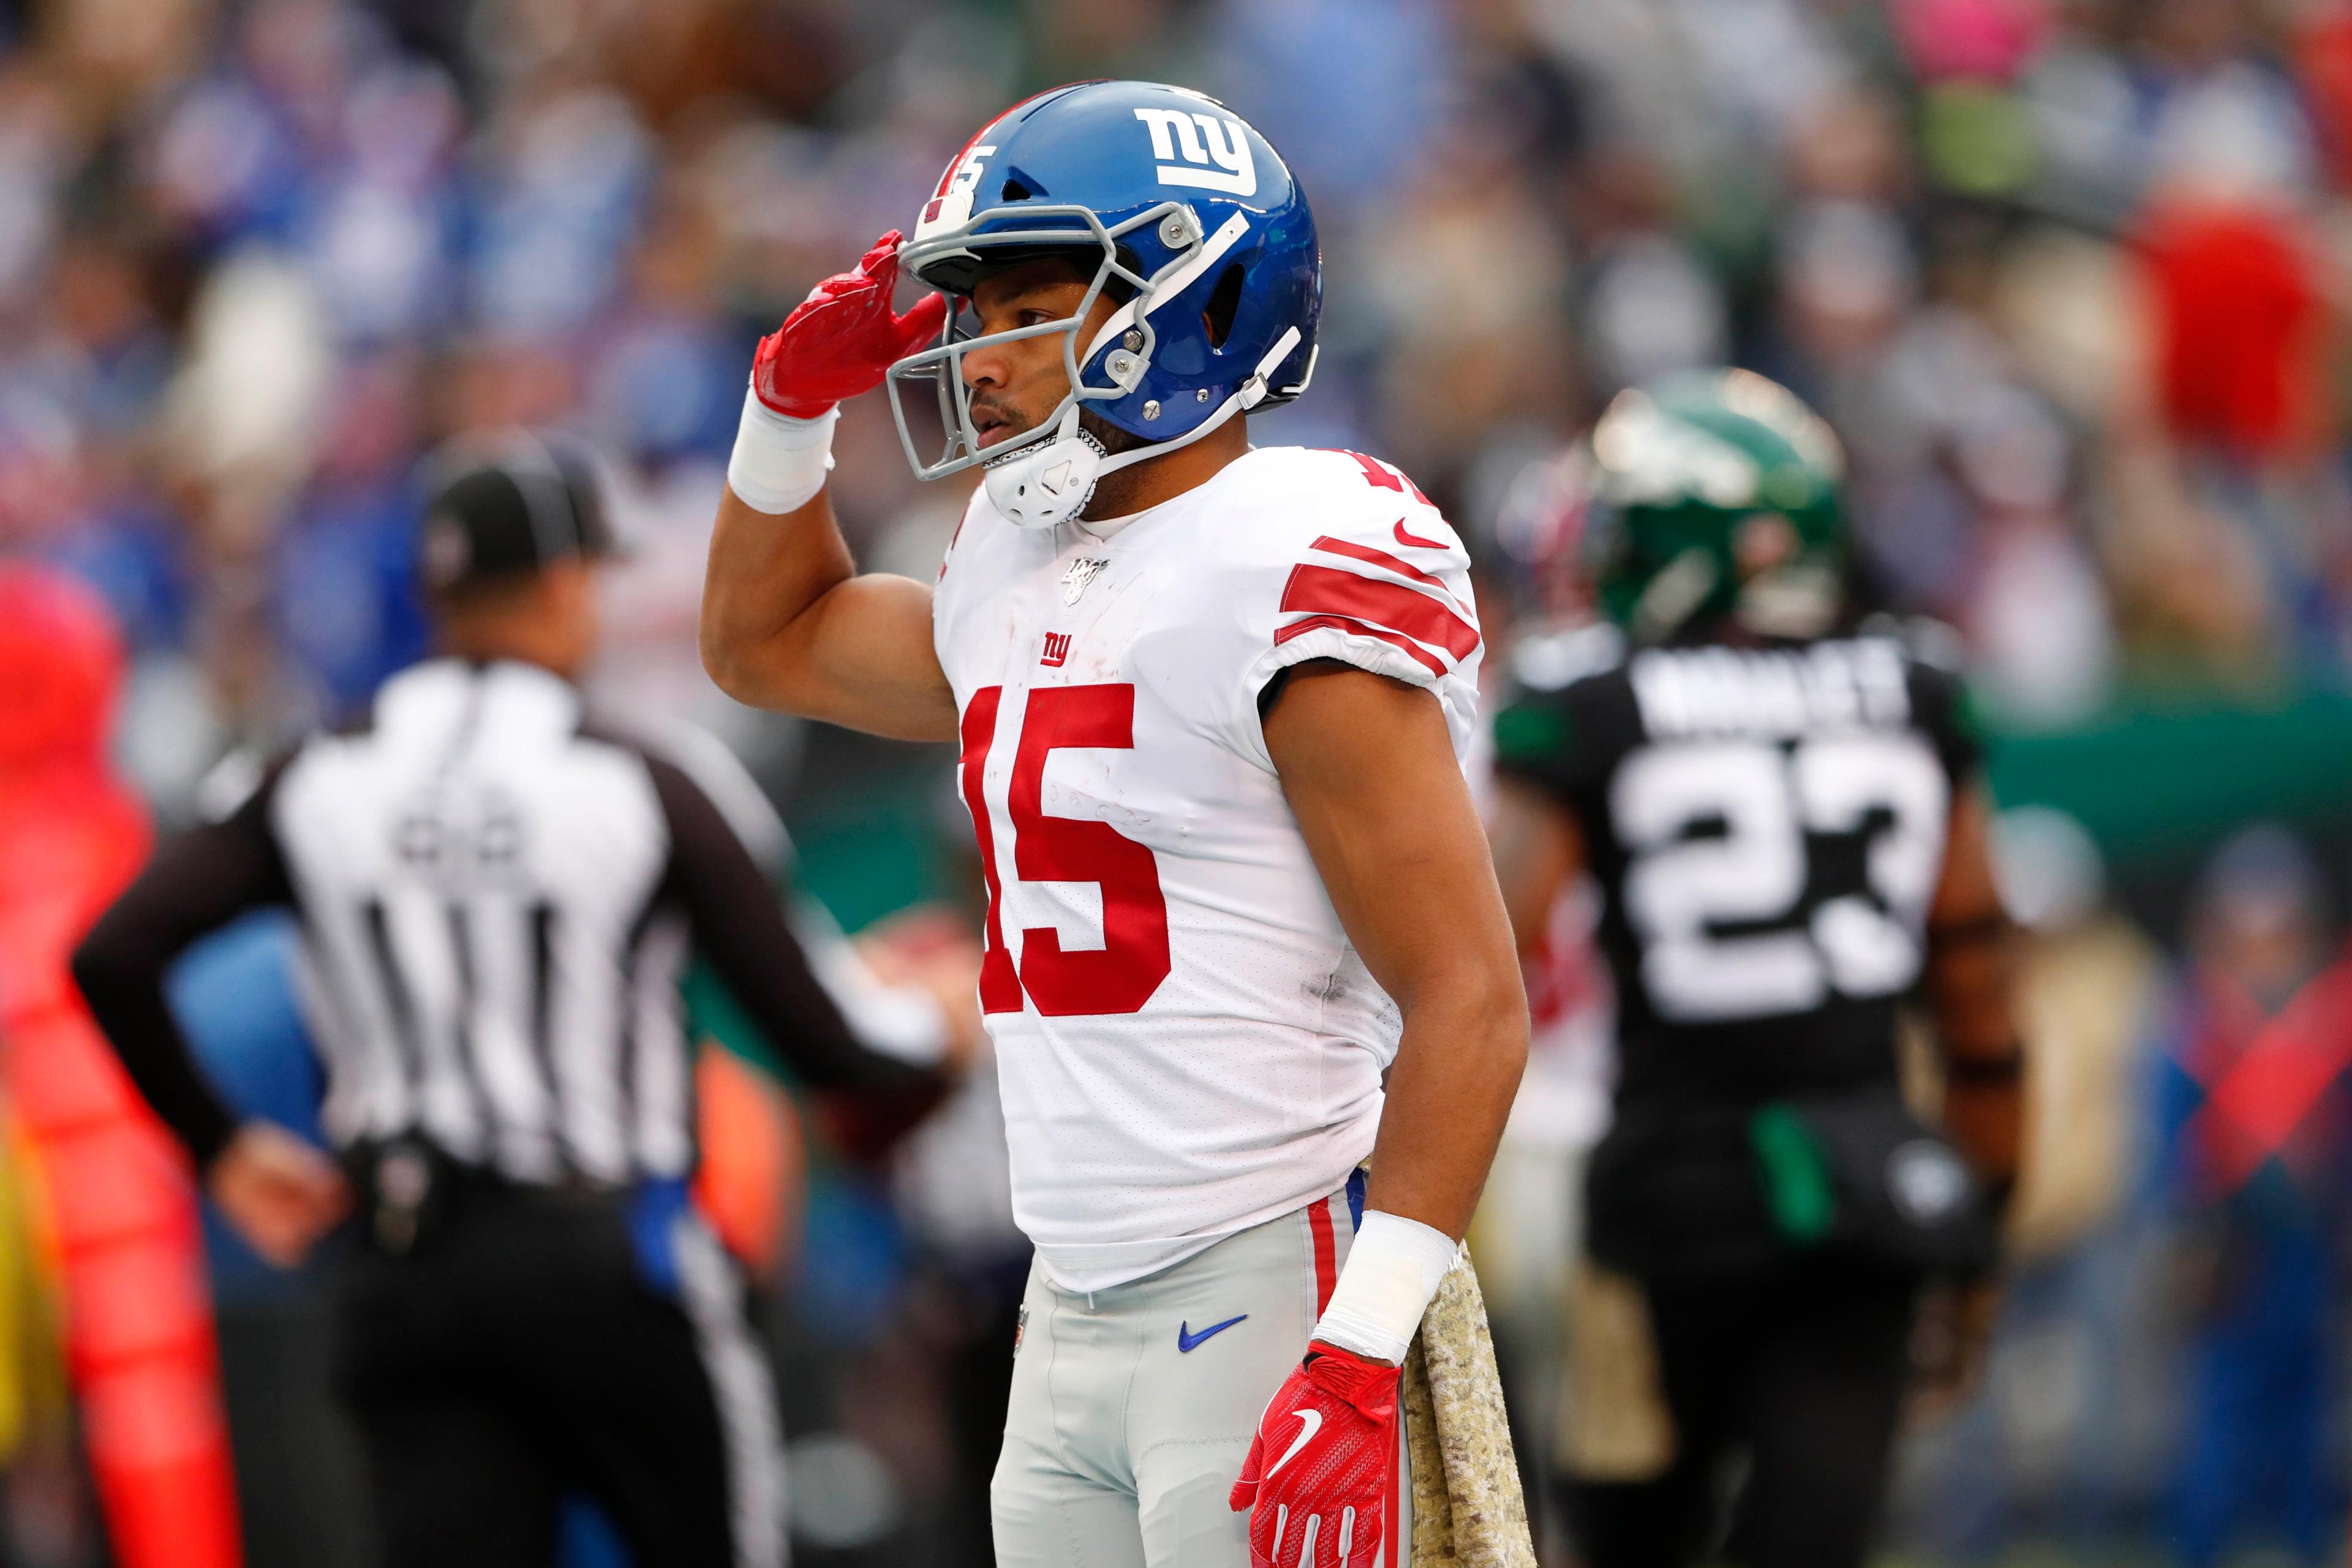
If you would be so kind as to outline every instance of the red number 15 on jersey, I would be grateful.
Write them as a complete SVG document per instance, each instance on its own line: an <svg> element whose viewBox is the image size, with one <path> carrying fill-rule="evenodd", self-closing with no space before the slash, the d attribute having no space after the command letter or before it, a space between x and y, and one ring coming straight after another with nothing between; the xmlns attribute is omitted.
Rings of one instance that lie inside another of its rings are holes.
<svg viewBox="0 0 2352 1568"><path fill-rule="evenodd" d="M995 855L995 821L983 794L983 773L996 731L1003 687L976 690L961 721L962 794L972 816L988 899L980 994L984 1013L1019 1012L1025 993L1042 1016L1063 1016L1134 1013L1146 1004L1171 970L1167 908L1151 850L1103 822L1047 816L1041 805L1045 767L1054 749L1132 749L1135 688L1129 683L1034 688L1028 696L1008 792L1015 872L1024 881L1094 882L1101 888L1103 948L1066 952L1055 927L1024 928L1018 973L1003 934L1001 879Z"/></svg>

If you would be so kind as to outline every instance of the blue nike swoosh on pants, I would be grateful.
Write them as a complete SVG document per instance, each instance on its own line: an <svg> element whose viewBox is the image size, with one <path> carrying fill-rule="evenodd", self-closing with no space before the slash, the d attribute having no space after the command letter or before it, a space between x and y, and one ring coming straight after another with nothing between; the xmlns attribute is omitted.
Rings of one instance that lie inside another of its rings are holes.
<svg viewBox="0 0 2352 1568"><path fill-rule="evenodd" d="M1245 1320L1248 1314L1242 1314L1213 1325L1195 1334L1188 1331L1188 1324L1181 1321L1178 1342L1179 1353L1187 1353L1213 1336Z"/></svg>

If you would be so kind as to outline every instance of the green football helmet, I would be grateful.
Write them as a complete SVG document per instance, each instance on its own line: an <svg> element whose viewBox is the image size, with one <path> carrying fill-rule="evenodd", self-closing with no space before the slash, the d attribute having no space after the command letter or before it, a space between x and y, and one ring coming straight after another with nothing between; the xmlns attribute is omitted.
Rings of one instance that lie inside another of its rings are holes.
<svg viewBox="0 0 2352 1568"><path fill-rule="evenodd" d="M1840 607L1844 563L1842 448L1825 423L1783 386L1748 371L1730 370L1678 375L1622 393L1609 406L1590 437L1597 499L1588 533L1600 607L1636 642L1654 642L1727 619L1767 637L1804 638L1828 631Z"/></svg>

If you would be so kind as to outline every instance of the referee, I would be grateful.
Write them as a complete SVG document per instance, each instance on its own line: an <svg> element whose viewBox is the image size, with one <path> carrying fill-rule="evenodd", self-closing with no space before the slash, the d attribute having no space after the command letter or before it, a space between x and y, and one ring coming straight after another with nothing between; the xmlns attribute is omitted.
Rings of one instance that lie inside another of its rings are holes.
<svg viewBox="0 0 2352 1568"><path fill-rule="evenodd" d="M784 1558L780 1433L769 1367L744 1315L740 1276L686 1199L697 1157L692 1068L677 985L689 951L700 953L809 1084L919 1096L939 1083L948 1027L853 1030L789 928L753 857L705 788L675 761L586 715L574 681L596 644L595 567L613 544L584 463L520 433L447 472L428 510L420 564L442 655L387 681L358 727L306 740L225 820L169 840L76 953L73 972L142 1095L188 1147L220 1209L265 1258L289 1264L354 1208L362 1244L341 1282L336 1383L363 1433L391 1568L508 1568L552 1563L559 1500L585 1489L613 1519L640 1568L768 1568ZM236 1121L199 1071L164 1000L165 969L193 941L261 905L290 905L300 918L303 1003L328 1070L324 1121L341 1165L271 1123Z"/></svg>

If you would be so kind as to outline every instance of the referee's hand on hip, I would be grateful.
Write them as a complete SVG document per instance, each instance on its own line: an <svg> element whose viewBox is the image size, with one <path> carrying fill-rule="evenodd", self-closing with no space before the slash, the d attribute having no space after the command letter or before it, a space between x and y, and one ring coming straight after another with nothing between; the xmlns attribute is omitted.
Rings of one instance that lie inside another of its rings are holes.
<svg viewBox="0 0 2352 1568"><path fill-rule="evenodd" d="M265 1120L245 1121L206 1170L206 1190L240 1237L262 1258L277 1267L289 1268L300 1263L321 1236L339 1223L351 1205L350 1189L336 1162L287 1130Z"/></svg>

